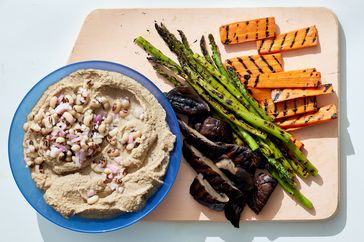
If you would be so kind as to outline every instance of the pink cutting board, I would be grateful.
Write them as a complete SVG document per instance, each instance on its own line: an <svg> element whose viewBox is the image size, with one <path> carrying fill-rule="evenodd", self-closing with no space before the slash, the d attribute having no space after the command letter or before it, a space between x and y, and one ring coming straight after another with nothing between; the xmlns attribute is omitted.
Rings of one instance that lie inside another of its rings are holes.
<svg viewBox="0 0 364 242"><path fill-rule="evenodd" d="M142 73L155 83L163 91L168 91L171 87L168 83L158 77L146 59L146 53L132 42L139 35L143 36L169 56L174 57L154 29L154 21L163 21L174 33L178 29L183 29L191 43L193 50L199 51L199 40L201 35L211 33L219 40L218 30L220 25L232 22L270 16L274 16L281 33L313 25L318 27L320 46L312 48L283 53L285 70L290 70L314 67L321 71L323 83L333 83L336 94L319 98L320 105L331 103L338 104L339 88L339 59L338 24L337 19L332 12L324 8L250 8L216 9L200 8L202 9L105 9L95 10L87 16L71 54L68 63L89 60L105 60L120 63L130 67ZM247 206L242 215L242 220L317 220L329 218L334 215L338 207L339 191L339 122L337 120L326 124L319 125L294 132L294 136L304 142L309 158L319 169L320 176L300 182L302 191L314 204L315 210L307 210L303 208L293 200L279 187L275 190L266 206L259 216L255 215ZM189 187L196 174L183 159L177 179L167 198L146 220L159 221L163 220L184 221L208 220L213 221L226 221L223 213L210 210L194 201L189 194ZM256 53L255 43L250 43L225 47L219 43L220 50L223 58Z"/></svg>

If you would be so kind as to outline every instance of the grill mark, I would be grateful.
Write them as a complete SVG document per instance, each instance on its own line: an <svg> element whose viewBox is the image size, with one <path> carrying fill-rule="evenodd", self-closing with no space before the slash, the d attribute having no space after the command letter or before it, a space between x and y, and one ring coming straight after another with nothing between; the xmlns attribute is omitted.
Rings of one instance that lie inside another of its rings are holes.
<svg viewBox="0 0 364 242"><path fill-rule="evenodd" d="M294 99L294 108L293 109L294 113L296 113L298 109L297 106L297 99Z"/></svg>
<svg viewBox="0 0 364 242"><path fill-rule="evenodd" d="M265 40L264 38L261 42L260 47L258 49L258 53L260 53L265 41Z"/></svg>
<svg viewBox="0 0 364 242"><path fill-rule="evenodd" d="M226 39L229 40L229 30L230 28L228 24L225 28L226 30Z"/></svg>
<svg viewBox="0 0 364 242"><path fill-rule="evenodd" d="M254 83L254 87L256 87L258 85L260 76L259 73L256 78Z"/></svg>
<svg viewBox="0 0 364 242"><path fill-rule="evenodd" d="M279 64L282 69L282 65L276 57L277 56L273 55L274 60Z"/></svg>
<svg viewBox="0 0 364 242"><path fill-rule="evenodd" d="M273 99L274 102L279 99L279 98L283 91L283 89L280 89L275 95Z"/></svg>
<svg viewBox="0 0 364 242"><path fill-rule="evenodd" d="M307 106L307 102L306 98L303 99L304 103L304 112L306 112Z"/></svg>
<svg viewBox="0 0 364 242"><path fill-rule="evenodd" d="M248 57L251 62L255 65L260 73L264 73L262 69L257 65L255 61L252 57L253 56L250 56Z"/></svg>
<svg viewBox="0 0 364 242"><path fill-rule="evenodd" d="M285 42L285 40L287 36L287 34L285 34L283 38L280 46L280 49L281 51Z"/></svg>
<svg viewBox="0 0 364 242"><path fill-rule="evenodd" d="M287 101L284 102L284 107L283 116L286 116L288 111Z"/></svg>
<svg viewBox="0 0 364 242"><path fill-rule="evenodd" d="M249 75L244 75L244 80L245 78L244 85L247 86L248 85L249 79L252 77Z"/></svg>
<svg viewBox="0 0 364 242"><path fill-rule="evenodd" d="M267 65L271 72L272 71L274 74L276 71L274 69L268 62L263 55L262 57L261 55L261 58L266 65Z"/></svg>
<svg viewBox="0 0 364 242"><path fill-rule="evenodd" d="M317 33L316 33L313 38L312 43L316 42L317 37Z"/></svg>
<svg viewBox="0 0 364 242"><path fill-rule="evenodd" d="M273 113L275 114L273 114L276 119L278 115L279 114L277 110L277 105L275 104L273 104L274 108Z"/></svg>
<svg viewBox="0 0 364 242"><path fill-rule="evenodd" d="M267 113L268 111L268 101L266 98L264 101L264 108Z"/></svg>
<svg viewBox="0 0 364 242"><path fill-rule="evenodd" d="M302 42L301 45L305 45L304 44L306 40L307 35L310 29L311 28L306 28L305 34Z"/></svg>
<svg viewBox="0 0 364 242"><path fill-rule="evenodd" d="M248 68L244 62L242 58L238 57L237 60L238 58L239 63L241 63L246 70L247 73L251 75L252 73Z"/></svg>
<svg viewBox="0 0 364 242"><path fill-rule="evenodd" d="M324 93L328 91L328 89L332 86L329 84L325 84L324 87L323 93L324 91Z"/></svg>
<svg viewBox="0 0 364 242"><path fill-rule="evenodd" d="M313 115L310 115L304 122L306 125L313 117Z"/></svg>
<svg viewBox="0 0 364 242"><path fill-rule="evenodd" d="M266 37L265 35L266 39L269 35L268 27L269 23L269 19L267 16L266 21Z"/></svg>
<svg viewBox="0 0 364 242"><path fill-rule="evenodd" d="M227 59L226 62L230 65L232 65L232 61L229 59Z"/></svg>
<svg viewBox="0 0 364 242"><path fill-rule="evenodd" d="M272 48L274 44L274 41L277 39L273 39L271 44L270 44L268 52L271 52L272 50Z"/></svg>
<svg viewBox="0 0 364 242"><path fill-rule="evenodd" d="M313 98L314 108L317 109L318 107L317 98L315 95Z"/></svg>
<svg viewBox="0 0 364 242"><path fill-rule="evenodd" d="M294 35L293 41L292 42L290 46L290 48L292 48L295 42L298 32L297 30Z"/></svg>

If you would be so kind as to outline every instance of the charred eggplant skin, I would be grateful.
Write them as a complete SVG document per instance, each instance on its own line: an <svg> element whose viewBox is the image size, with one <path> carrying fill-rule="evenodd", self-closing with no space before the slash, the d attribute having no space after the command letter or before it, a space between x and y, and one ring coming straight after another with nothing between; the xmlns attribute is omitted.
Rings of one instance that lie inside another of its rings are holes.
<svg viewBox="0 0 364 242"><path fill-rule="evenodd" d="M247 197L246 194L241 194L243 195L238 196L233 199L230 200L226 205L224 211L225 216L231 223L235 228L239 228L239 224L242 211L243 211L246 204Z"/></svg>
<svg viewBox="0 0 364 242"><path fill-rule="evenodd" d="M217 142L232 143L233 140L232 131L229 125L225 122L219 119L212 117L207 117L202 123L199 132L211 140Z"/></svg>
<svg viewBox="0 0 364 242"><path fill-rule="evenodd" d="M254 188L250 194L249 194L247 202L249 207L257 214L259 214L262 210L268 201L276 186L277 186L277 182L271 175L261 172L255 176L254 184Z"/></svg>
<svg viewBox="0 0 364 242"><path fill-rule="evenodd" d="M212 159L218 158L219 157L228 151L228 149L226 146L217 144L207 138L181 120L178 120L181 131L187 141L197 147L199 147L199 149L203 154Z"/></svg>
<svg viewBox="0 0 364 242"><path fill-rule="evenodd" d="M204 113L208 113L210 110L209 106L199 97L191 87L187 86L179 86L166 93L166 96L171 104L175 112L189 116L190 115L194 115Z"/></svg>
<svg viewBox="0 0 364 242"><path fill-rule="evenodd" d="M213 210L219 211L223 211L227 202L223 202L219 201L213 197L201 183L200 178L199 180L197 175L196 177L193 181L190 187L190 193L196 201L205 206Z"/></svg>
<svg viewBox="0 0 364 242"><path fill-rule="evenodd" d="M213 162L206 157L201 154L202 153L198 154L193 150L197 148L195 148L191 145L185 140L182 149L184 158L197 173L201 173L204 177L211 185L215 190L221 193L224 193L230 197L234 197L240 195L241 191L237 188L228 183L223 177L210 167L206 164L206 160L208 160L213 163Z"/></svg>
<svg viewBox="0 0 364 242"><path fill-rule="evenodd" d="M230 150L226 153L225 153L224 157L232 160L237 167L239 167L243 168L247 171L252 174L254 174L257 167L259 167L262 161L261 157L247 147L245 146L241 146L234 144L226 144L225 146Z"/></svg>

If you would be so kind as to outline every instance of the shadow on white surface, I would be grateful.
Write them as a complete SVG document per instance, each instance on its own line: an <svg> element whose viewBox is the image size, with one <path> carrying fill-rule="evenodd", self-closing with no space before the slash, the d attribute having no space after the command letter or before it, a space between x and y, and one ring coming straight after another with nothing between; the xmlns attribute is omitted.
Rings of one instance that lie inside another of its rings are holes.
<svg viewBox="0 0 364 242"><path fill-rule="evenodd" d="M160 242L169 241L194 241L198 242L202 241L221 240L228 242L243 241L252 241L257 237L262 237L272 241L280 237L321 237L332 236L340 233L346 227L347 213L347 157L355 153L348 131L349 123L347 116L347 101L346 58L346 37L341 25L339 25L341 46L340 59L341 57L341 102L340 113L341 129L340 133L341 137L341 186L339 207L336 216L324 221L298 222L251 222L241 223L240 229L234 229L229 223L203 222L141 222L135 225L125 229L105 234L85 234L69 231L59 227L51 223L38 214L37 218L40 231L45 242L79 241L91 242L96 241L156 241Z"/></svg>

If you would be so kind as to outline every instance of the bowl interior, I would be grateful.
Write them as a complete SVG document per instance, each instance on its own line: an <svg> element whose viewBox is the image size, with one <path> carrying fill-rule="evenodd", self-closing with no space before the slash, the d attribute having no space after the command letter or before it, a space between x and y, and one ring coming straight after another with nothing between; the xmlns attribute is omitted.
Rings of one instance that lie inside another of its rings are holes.
<svg viewBox="0 0 364 242"><path fill-rule="evenodd" d="M106 232L115 230L126 227L138 221L147 215L157 207L163 200L171 188L176 178L179 169L181 158L181 149L182 145L179 127L176 116L166 97L151 81L141 74L128 67L115 63L103 61L86 61L68 65L53 72L41 80L26 94L15 113L12 122L9 134L8 151L10 164L13 175L17 185L23 195L33 208L44 217L54 223L60 226L74 231L94 233ZM80 69L90 69L88 68L105 70L118 72L130 77L140 83L154 95L166 111L166 118L169 126L173 134L177 136L175 147L171 154L169 167L166 174L164 183L160 188L147 202L145 207L139 211L132 213L126 213L113 218L105 220L87 219L76 216L66 219L45 202L42 191L37 188L31 177L30 169L25 166L23 151L23 144L24 133L23 126L29 113L47 88L70 74Z"/></svg>

